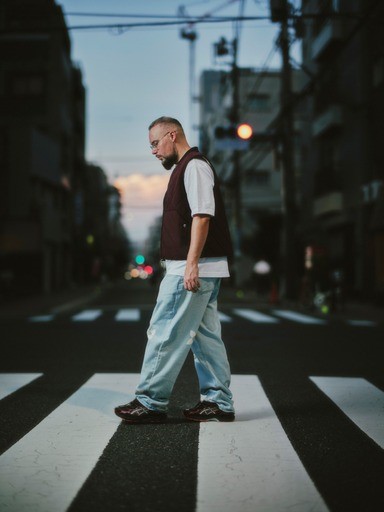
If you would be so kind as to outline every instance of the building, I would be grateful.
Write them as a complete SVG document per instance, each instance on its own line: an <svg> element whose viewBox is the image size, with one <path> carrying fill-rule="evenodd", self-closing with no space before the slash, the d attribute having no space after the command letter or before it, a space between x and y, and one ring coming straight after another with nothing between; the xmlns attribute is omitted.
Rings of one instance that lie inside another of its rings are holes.
<svg viewBox="0 0 384 512"><path fill-rule="evenodd" d="M71 61L71 46L62 10L53 0L2 0L0 6L0 190L0 296L40 291L49 292L69 285L74 282L84 282L89 274L83 267L87 217L96 217L95 212L90 212L89 168L85 161L85 108L86 94L80 69ZM103 215L108 217L108 210L103 211Z"/></svg>
<svg viewBox="0 0 384 512"><path fill-rule="evenodd" d="M302 163L303 171L301 225L302 246L310 248L313 260L309 265L316 287L329 289L333 272L339 270L343 273L346 290L351 294L367 298L384 295L384 158L382 143L384 132L384 59L382 50L384 39L381 22L384 12L383 2L352 0L308 0L302 2L303 14L316 14L315 20L304 17L303 63L312 75L305 87L305 127L302 133Z"/></svg>
<svg viewBox="0 0 384 512"><path fill-rule="evenodd" d="M281 81L281 72L272 70L264 71L238 68L238 94L236 118L237 122L233 122L234 87L232 74L224 71L206 71L202 73L200 85L201 107L201 147L213 163L223 185L226 203L237 254L241 256L241 269L237 269L237 274L241 274L239 281L243 283L252 280L253 265L260 259L266 259L276 274L280 271L281 264L282 196L282 179L277 119L280 109ZM254 135L249 143L244 143L232 138L217 138L217 127L226 127L240 123L247 123L252 126ZM298 183L298 191L301 173L298 138L291 142L294 146L295 178ZM302 86L302 73L294 70L292 74L293 90L298 91ZM298 109L294 119L294 127L297 133L300 129L301 113Z"/></svg>

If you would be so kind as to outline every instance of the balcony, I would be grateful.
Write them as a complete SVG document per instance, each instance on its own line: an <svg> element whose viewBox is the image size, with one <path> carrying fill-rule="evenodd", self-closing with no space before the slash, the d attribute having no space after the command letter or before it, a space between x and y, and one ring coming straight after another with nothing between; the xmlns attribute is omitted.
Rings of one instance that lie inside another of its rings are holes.
<svg viewBox="0 0 384 512"><path fill-rule="evenodd" d="M334 128L341 126L342 122L342 108L338 105L332 105L315 119L313 123L313 136L317 137Z"/></svg>
<svg viewBox="0 0 384 512"><path fill-rule="evenodd" d="M313 212L316 217L328 214L332 214L339 213L343 210L343 193L335 191L327 194L319 198L314 201L314 208Z"/></svg>
<svg viewBox="0 0 384 512"><path fill-rule="evenodd" d="M312 43L312 59L318 61L325 57L328 52L338 45L342 38L342 28L340 22L336 20L329 20L324 26Z"/></svg>

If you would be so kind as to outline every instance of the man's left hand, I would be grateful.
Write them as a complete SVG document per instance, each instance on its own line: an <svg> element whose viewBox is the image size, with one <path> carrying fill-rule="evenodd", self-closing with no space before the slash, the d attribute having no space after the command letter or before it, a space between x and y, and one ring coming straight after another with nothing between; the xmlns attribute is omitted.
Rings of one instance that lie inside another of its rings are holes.
<svg viewBox="0 0 384 512"><path fill-rule="evenodd" d="M200 287L199 276L198 265L191 265L187 264L184 276L184 287L185 289L194 293L197 292Z"/></svg>

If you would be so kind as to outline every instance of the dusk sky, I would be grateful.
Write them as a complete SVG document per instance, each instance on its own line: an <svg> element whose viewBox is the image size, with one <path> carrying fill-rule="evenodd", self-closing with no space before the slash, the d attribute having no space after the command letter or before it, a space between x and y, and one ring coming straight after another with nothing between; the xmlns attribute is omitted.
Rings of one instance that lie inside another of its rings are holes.
<svg viewBox="0 0 384 512"><path fill-rule="evenodd" d="M106 173L110 181L120 189L123 201L122 220L132 241L141 242L147 237L148 228L155 218L161 214L162 198L170 175L151 154L148 143L148 124L161 115L176 117L183 123L190 145L197 145L197 132L191 129L192 120L190 115L189 58L190 42L180 37L180 32L187 24L170 26L140 27L119 30L115 28L79 29L70 30L73 60L80 66L87 91L87 135L86 154L88 161L100 165ZM133 0L58 0L64 11L68 27L130 23L173 22L181 5L192 18L208 15L227 17L239 15L240 2L235 0L147 0L138 2ZM269 55L268 67L280 68L280 57L277 50L272 54L278 27L267 20L255 20L242 23L240 36L238 65L242 67L263 68ZM214 65L213 44L223 37L230 41L234 38L234 22L196 23L193 28L197 33L195 60L195 88L197 95L200 74L205 69L230 70L228 65ZM269 0L246 0L243 16L269 16ZM90 16L99 13L126 16L116 17ZM198 105L195 104L194 122L198 123ZM296 44L291 52L298 59L299 49ZM75 15L69 13L86 13L87 15Z"/></svg>

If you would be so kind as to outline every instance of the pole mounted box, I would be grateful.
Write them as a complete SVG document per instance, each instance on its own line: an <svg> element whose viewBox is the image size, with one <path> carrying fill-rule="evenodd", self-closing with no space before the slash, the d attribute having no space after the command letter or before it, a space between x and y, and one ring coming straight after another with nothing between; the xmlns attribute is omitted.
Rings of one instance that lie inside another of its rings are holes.
<svg viewBox="0 0 384 512"><path fill-rule="evenodd" d="M286 19L287 18L288 10L288 4L287 0L270 0L270 5L271 21L274 22L280 22Z"/></svg>

